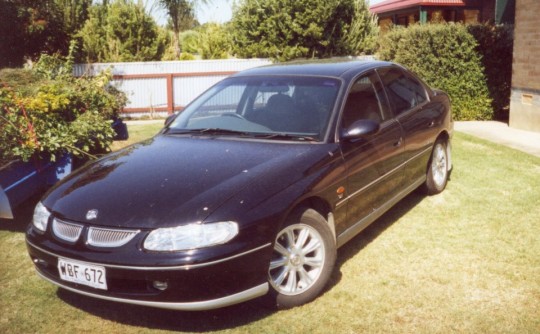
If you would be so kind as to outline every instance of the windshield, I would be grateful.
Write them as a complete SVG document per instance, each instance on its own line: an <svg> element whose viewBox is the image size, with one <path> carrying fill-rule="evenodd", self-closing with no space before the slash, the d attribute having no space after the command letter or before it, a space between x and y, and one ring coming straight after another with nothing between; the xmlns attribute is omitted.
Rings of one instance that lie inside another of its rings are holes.
<svg viewBox="0 0 540 334"><path fill-rule="evenodd" d="M334 78L318 77L269 76L265 77L257 76L255 77L235 77L226 79L210 89L188 106L169 126L168 133L198 132L207 134L236 135L274 139L319 141L323 139L341 82Z"/></svg>

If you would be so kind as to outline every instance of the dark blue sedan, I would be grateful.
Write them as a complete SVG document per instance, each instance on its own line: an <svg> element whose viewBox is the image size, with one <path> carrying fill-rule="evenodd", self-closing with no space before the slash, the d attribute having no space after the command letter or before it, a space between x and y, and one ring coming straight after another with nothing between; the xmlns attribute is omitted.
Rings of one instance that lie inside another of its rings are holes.
<svg viewBox="0 0 540 334"><path fill-rule="evenodd" d="M453 128L448 95L431 89L417 77L399 65L375 61L342 61L336 62L273 65L241 72L218 83L195 100L179 114L170 118L158 136L102 158L73 173L48 192L37 206L27 233L28 251L40 276L64 289L92 297L126 303L181 310L201 310L222 307L265 295L271 303L282 308L293 307L314 300L327 284L335 263L337 249L360 232L409 193L421 186L429 195L444 191L451 168L451 140Z"/></svg>

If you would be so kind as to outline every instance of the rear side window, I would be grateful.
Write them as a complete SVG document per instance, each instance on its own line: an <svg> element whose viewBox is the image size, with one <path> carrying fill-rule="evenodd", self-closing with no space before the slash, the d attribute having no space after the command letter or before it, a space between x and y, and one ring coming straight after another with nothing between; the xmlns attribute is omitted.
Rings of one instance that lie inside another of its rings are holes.
<svg viewBox="0 0 540 334"><path fill-rule="evenodd" d="M378 71L382 81L386 89L389 100L396 115L415 107L421 104L427 100L426 92L422 84L418 80L399 69L395 68L383 68Z"/></svg>

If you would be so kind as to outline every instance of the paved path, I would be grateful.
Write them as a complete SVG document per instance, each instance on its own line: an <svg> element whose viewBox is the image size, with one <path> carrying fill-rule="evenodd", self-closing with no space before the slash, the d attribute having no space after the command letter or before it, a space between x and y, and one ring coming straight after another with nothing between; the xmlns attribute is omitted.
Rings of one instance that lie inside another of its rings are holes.
<svg viewBox="0 0 540 334"><path fill-rule="evenodd" d="M455 122L454 130L465 133L519 150L536 156L540 157L540 132L534 132L510 128L506 123L494 121L470 121L466 122Z"/></svg>

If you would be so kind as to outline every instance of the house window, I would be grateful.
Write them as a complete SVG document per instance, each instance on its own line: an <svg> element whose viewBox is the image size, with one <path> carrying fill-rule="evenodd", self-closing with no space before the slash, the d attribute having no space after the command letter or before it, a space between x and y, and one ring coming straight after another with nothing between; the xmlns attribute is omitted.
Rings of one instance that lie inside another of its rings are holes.
<svg viewBox="0 0 540 334"><path fill-rule="evenodd" d="M478 10L466 10L468 9L464 10L464 20L466 24L475 24L479 22L479 17L480 11Z"/></svg>
<svg viewBox="0 0 540 334"><path fill-rule="evenodd" d="M435 23L441 23L445 22L442 11L440 10L435 10L430 13L431 19L430 17L430 22Z"/></svg>

